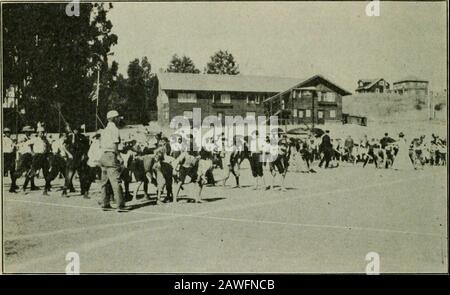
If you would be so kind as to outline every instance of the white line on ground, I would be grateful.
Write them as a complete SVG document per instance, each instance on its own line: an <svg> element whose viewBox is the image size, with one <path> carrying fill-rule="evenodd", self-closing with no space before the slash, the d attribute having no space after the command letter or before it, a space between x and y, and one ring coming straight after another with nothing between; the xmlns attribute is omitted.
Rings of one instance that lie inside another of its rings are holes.
<svg viewBox="0 0 450 295"><path fill-rule="evenodd" d="M299 197L288 197L281 199L272 200L268 202L263 202L246 206L241 206L233 208L227 208L200 212L192 214L169 213L141 211L135 211L135 213L157 215L165 215L165 218L152 218L127 222L130 224L144 222L148 222L160 219L174 219L184 217L202 218L212 220L230 221L239 222L269 224L330 229L337 229L348 230L352 229L366 231L371 231L388 233L411 234L429 236L442 236L438 234L418 232L411 232L398 230L371 228L367 228L351 226L325 225L315 224L287 223L282 222L258 220L229 218L224 217L204 216L200 215L215 213L230 210L238 210L258 206L263 206L270 204L306 197L304 195ZM142 229L129 232L113 237L85 243L78 246L81 251L88 251L99 247L103 247L115 242L127 239L134 235L149 231L154 231L163 230L172 227L171 225L147 229ZM61 251L51 255L29 260L23 263L15 264L10 269L18 273L20 269L30 270L30 266L58 259L63 258L67 251ZM377 183L376 184L348 189L336 190L329 192L321 192L308 195L311 196L324 195L339 192L349 192L368 189L379 186L383 186L396 184L400 182L411 181L418 178L412 178L394 181ZM42 205L82 209L101 210L97 207L79 206L67 204L57 204L44 202L25 200L16 200L8 199L5 201L30 203ZM98 227L100 229L108 225L95 225L97 226L86 227L78 229L68 229L72 231L84 231L90 228L95 229ZM67 230L58 230L58 231L36 234L43 236L67 232ZM16 236L19 238L24 236Z"/></svg>
<svg viewBox="0 0 450 295"><path fill-rule="evenodd" d="M167 217L145 219L123 223L97 225L79 228L63 229L50 232L25 235L21 235L10 237L6 237L6 240L14 240L49 236L55 234L63 234L80 232L93 229L102 229L114 226L122 226L132 224L143 223L158 220L167 220L177 218L186 217L229 221L251 223L272 224L292 226L339 229L348 230L352 229L369 231L404 234L430 236L441 236L441 234L435 233L407 231L390 229L385 229L351 226L327 225L312 224L290 223L273 221L232 218L209 216L201 216L206 214L219 213L228 211L239 210L269 205L286 201L307 197L324 196L322 195L350 192L371 189L375 187L391 185L397 184L403 182L416 180L418 177L413 178L384 182L380 182L370 185L360 187L335 190L331 191L314 193L306 196L301 196L278 198L270 201L251 204L243 206L242 205L190 214L140 211L130 211L138 214L157 215L162 215ZM98 207L81 206L66 204L58 204L45 202L26 200L17 200L7 199L7 201L29 203L52 206L82 209L102 210Z"/></svg>

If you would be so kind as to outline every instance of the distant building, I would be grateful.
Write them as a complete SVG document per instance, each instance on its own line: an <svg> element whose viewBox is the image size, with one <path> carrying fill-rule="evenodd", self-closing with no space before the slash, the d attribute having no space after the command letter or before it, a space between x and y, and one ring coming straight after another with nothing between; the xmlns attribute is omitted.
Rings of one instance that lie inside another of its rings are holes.
<svg viewBox="0 0 450 295"><path fill-rule="evenodd" d="M367 126L367 117L364 116L352 115L344 113L342 115L342 120L343 124L354 124L363 126Z"/></svg>
<svg viewBox="0 0 450 295"><path fill-rule="evenodd" d="M424 97L428 95L428 86L429 82L425 80L417 78L418 77L408 77L393 83L393 91L398 94L403 95L410 95L420 97Z"/></svg>
<svg viewBox="0 0 450 295"><path fill-rule="evenodd" d="M360 93L385 93L389 91L390 89L390 85L387 81L382 78L378 78L376 79L362 79L358 80L358 87L355 91L355 92Z"/></svg>

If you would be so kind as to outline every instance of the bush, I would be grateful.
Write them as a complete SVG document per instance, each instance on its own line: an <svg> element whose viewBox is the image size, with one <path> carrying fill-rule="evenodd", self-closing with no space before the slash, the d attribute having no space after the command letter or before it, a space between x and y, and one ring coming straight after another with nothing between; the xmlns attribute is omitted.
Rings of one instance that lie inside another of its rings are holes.
<svg viewBox="0 0 450 295"><path fill-rule="evenodd" d="M440 104L436 104L434 107L435 110L437 111L441 111L443 108L443 103L438 103Z"/></svg>

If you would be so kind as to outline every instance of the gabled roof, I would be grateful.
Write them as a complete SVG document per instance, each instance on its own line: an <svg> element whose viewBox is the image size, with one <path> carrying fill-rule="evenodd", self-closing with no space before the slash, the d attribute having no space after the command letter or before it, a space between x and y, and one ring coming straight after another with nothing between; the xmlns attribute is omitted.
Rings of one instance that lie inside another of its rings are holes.
<svg viewBox="0 0 450 295"><path fill-rule="evenodd" d="M267 102L271 100L280 95L282 95L296 88L304 87L310 85L311 82L318 79L322 81L327 84L330 88L334 88L334 90L338 93L343 96L352 94L348 91L343 88L332 82L328 79L321 75L314 75L314 76L299 83L275 95L264 100L263 102Z"/></svg>
<svg viewBox="0 0 450 295"><path fill-rule="evenodd" d="M357 81L360 82L360 81L364 83L374 83L372 82L377 81L380 79L378 78L374 79L361 79Z"/></svg>
<svg viewBox="0 0 450 295"><path fill-rule="evenodd" d="M364 83L370 83L363 86L361 86L356 89L356 90L365 89L370 89L372 87L381 80L385 80L382 78L378 78L374 79L361 79L357 82L362 81Z"/></svg>
<svg viewBox="0 0 450 295"><path fill-rule="evenodd" d="M306 79L262 76L236 75L201 74L180 73L158 73L157 75L160 87L163 90L174 90L197 91L217 91L240 92L263 92L278 93L296 85L305 80Z"/></svg>

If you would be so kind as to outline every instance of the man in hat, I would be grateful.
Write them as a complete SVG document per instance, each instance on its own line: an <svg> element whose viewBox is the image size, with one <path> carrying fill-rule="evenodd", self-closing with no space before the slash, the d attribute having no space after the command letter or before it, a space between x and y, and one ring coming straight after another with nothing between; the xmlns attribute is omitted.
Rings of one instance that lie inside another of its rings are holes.
<svg viewBox="0 0 450 295"><path fill-rule="evenodd" d="M348 135L344 142L345 160L348 162L353 162L353 154L354 142L353 138L349 135Z"/></svg>
<svg viewBox="0 0 450 295"><path fill-rule="evenodd" d="M234 175L236 183L235 188L239 188L240 186L239 180L240 174L240 162L242 150L242 145L236 136L233 136L233 141L232 145L230 149L225 151L224 167L225 169L224 174L225 176L223 180L223 186L225 186L226 182L229 178L231 173Z"/></svg>
<svg viewBox="0 0 450 295"><path fill-rule="evenodd" d="M201 203L201 194L203 186L205 182L202 177L198 175L198 170L200 157L192 150L188 150L181 153L174 164L174 169L178 176L178 181L177 186L173 200L174 203L176 203L181 189L186 182L188 175L190 179L189 183L193 183L197 182L198 186L198 191L195 197L194 197L196 202Z"/></svg>
<svg viewBox="0 0 450 295"><path fill-rule="evenodd" d="M121 156L118 148L121 141L117 125L120 121L119 113L114 110L107 112L108 123L101 135L100 142L102 153L100 160L100 164L102 169L102 196L101 205L104 210L112 209L110 205L111 199L107 189L108 183L111 185L115 200L116 200L117 208L118 212L123 212L127 211L125 208L125 202L123 195L121 184L121 165L123 164L123 160Z"/></svg>
<svg viewBox="0 0 450 295"><path fill-rule="evenodd" d="M183 144L183 140L181 136L177 134L175 134L171 136L171 157L175 158L176 159L184 151Z"/></svg>
<svg viewBox="0 0 450 295"><path fill-rule="evenodd" d="M32 150L30 145L32 138L32 134L35 130L30 126L24 126L22 130L24 134L24 138L18 143L18 150L19 156L15 177L18 178L25 172L29 172L31 168L32 164ZM29 178L29 180L31 187L31 191L40 189L35 185L34 180L34 176ZM23 187L24 192L26 187Z"/></svg>
<svg viewBox="0 0 450 295"><path fill-rule="evenodd" d="M80 181L80 192L84 199L90 199L89 192L91 185L97 177L99 169L100 171L100 179L101 177L101 170L99 161L102 155L102 151L100 147L100 139L101 133L97 131L92 138L91 143L88 149L86 157L83 158L80 166L78 170Z"/></svg>
<svg viewBox="0 0 450 295"><path fill-rule="evenodd" d="M261 188L265 188L266 186L264 178L263 168L264 164L263 153L263 148L265 145L263 139L259 135L258 129L251 133L254 136L248 137L250 150L251 151L250 156L250 164L252 175L255 181L254 190L257 190Z"/></svg>
<svg viewBox="0 0 450 295"><path fill-rule="evenodd" d="M16 184L15 166L16 154L16 146L14 142L11 138L11 130L8 128L4 128L3 133L2 144L3 154L4 172L9 174L11 180L11 184L9 192L14 193L18 187Z"/></svg>
<svg viewBox="0 0 450 295"><path fill-rule="evenodd" d="M31 168L26 175L23 187L25 193L29 181L34 178L38 170L42 169L44 177L46 182L44 193L46 195L49 188L48 174L49 168L49 163L47 160L47 154L50 150L50 145L45 135L45 131L43 127L39 126L36 131L37 131L37 136L32 138L28 141L28 145L30 146L32 158Z"/></svg>
<svg viewBox="0 0 450 295"><path fill-rule="evenodd" d="M84 179L80 172L82 165L86 165L87 159L87 154L89 147L89 140L82 134L79 131L80 128L76 127L68 134L64 143L67 153L67 160L65 178L65 182L62 193L62 197L67 197L67 189L71 192L75 192L73 184L73 178L76 172L78 172L80 179L80 183ZM83 191L80 193L83 195Z"/></svg>
<svg viewBox="0 0 450 295"><path fill-rule="evenodd" d="M286 133L283 133L282 137L278 143L272 140L273 149L277 149L277 151L271 153L275 156L275 161L272 162L270 166L272 175L273 175L274 179L277 171L281 176L281 183L280 188L282 191L286 191L286 188L284 186L284 182L287 172L289 166L290 154L291 152L290 147Z"/></svg>
<svg viewBox="0 0 450 295"><path fill-rule="evenodd" d="M325 168L328 168L333 154L333 148L329 134L329 130L326 130L325 134L322 137L322 141L319 148L320 152L324 154L319 164L320 169L325 161Z"/></svg>
<svg viewBox="0 0 450 295"><path fill-rule="evenodd" d="M66 148L65 143L67 137L66 133L61 133L58 138L54 140L51 144L51 153L49 153L48 162L49 160L49 178L52 180L56 178L59 174L59 178L63 178L66 172L66 161L69 153Z"/></svg>

